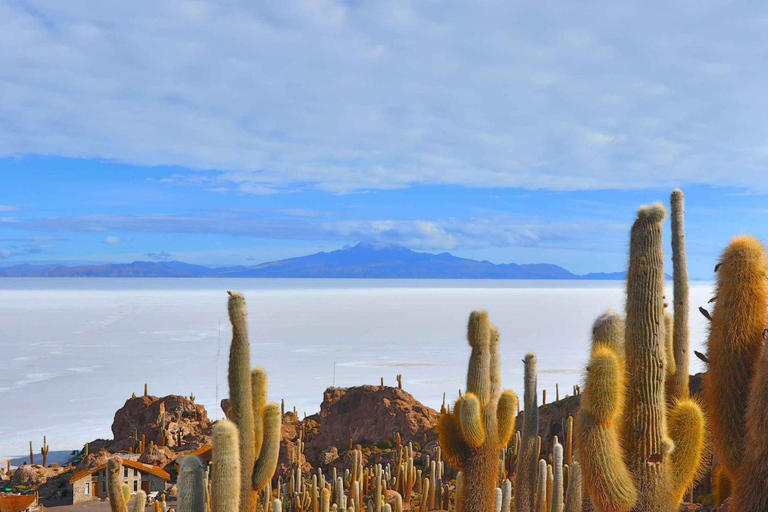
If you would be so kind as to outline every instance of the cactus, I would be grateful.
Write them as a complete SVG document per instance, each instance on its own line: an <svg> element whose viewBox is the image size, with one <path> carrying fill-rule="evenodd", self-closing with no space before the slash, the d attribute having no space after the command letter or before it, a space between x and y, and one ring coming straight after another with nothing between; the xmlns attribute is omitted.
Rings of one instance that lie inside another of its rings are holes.
<svg viewBox="0 0 768 512"><path fill-rule="evenodd" d="M570 467L570 474L564 507L565 512L582 512L583 505L582 476L581 467L579 462L574 462Z"/></svg>
<svg viewBox="0 0 768 512"><path fill-rule="evenodd" d="M624 363L616 350L604 344L595 347L588 365L585 391L579 421L577 449L582 456L576 456L582 466L585 486L596 510L618 512L666 512L678 506L684 492L691 484L700 462L703 448L704 422L703 414L695 401L677 400L669 413L669 429L667 422L667 401L664 387L666 358L663 292L664 280L661 241L661 223L665 214L663 206L657 204L641 208L631 231L629 270L627 280ZM670 455L677 444L677 453Z"/></svg>
<svg viewBox="0 0 768 512"><path fill-rule="evenodd" d="M212 435L212 453L213 471L211 499L211 510L218 512L237 512L239 508L240 489L241 483L240 479L239 438L237 427L234 423L228 420L221 420L214 425Z"/></svg>
<svg viewBox="0 0 768 512"><path fill-rule="evenodd" d="M521 446L518 460L515 484L515 512L533 512L535 508L536 476L538 455L539 451L538 444L537 370L537 363L536 356L532 353L525 355L524 364L524 421Z"/></svg>
<svg viewBox="0 0 768 512"><path fill-rule="evenodd" d="M44 435L43 446L41 447L42 463L43 467L47 467L47 458L49 451L49 447L47 443L47 439Z"/></svg>
<svg viewBox="0 0 768 512"><path fill-rule="evenodd" d="M122 483L120 487L123 499L123 501L126 505L126 507L130 499L131 493L130 487L129 487L127 483Z"/></svg>
<svg viewBox="0 0 768 512"><path fill-rule="evenodd" d="M469 317L467 338L472 350L468 365L466 394L457 400L453 414L443 413L438 423L438 433L440 444L447 460L462 471L465 482L464 490L457 502L457 507L464 512L487 512L493 508L498 469L497 459L499 450L507 445L514 429L517 396L511 391L502 392L499 372L498 333L488 320L486 311L473 311Z"/></svg>
<svg viewBox="0 0 768 512"><path fill-rule="evenodd" d="M672 192L670 201L671 207L672 252L673 270L673 335L672 333L675 371L668 375L666 382L666 393L671 403L676 400L689 399L689 290L684 228L684 196L681 190L677 189Z"/></svg>
<svg viewBox="0 0 768 512"><path fill-rule="evenodd" d="M536 498L536 503L535 512L548 512L547 504L548 484L548 470L546 461L541 458L538 462L537 491L535 494Z"/></svg>
<svg viewBox="0 0 768 512"><path fill-rule="evenodd" d="M563 446L558 443L557 437L555 437L552 451L553 461L552 469L553 473L553 482L551 512L563 512L564 508L564 493L563 470Z"/></svg>
<svg viewBox="0 0 768 512"><path fill-rule="evenodd" d="M122 458L116 456L108 460L107 467L107 487L111 510L113 512L127 512L127 502L124 498L121 487Z"/></svg>
<svg viewBox="0 0 768 512"><path fill-rule="evenodd" d="M145 491L139 490L136 495L134 501L133 512L144 512L146 504L147 498Z"/></svg>
<svg viewBox="0 0 768 512"><path fill-rule="evenodd" d="M715 308L711 316L711 325L708 347L709 370L704 381L705 398L712 423L715 451L733 487L731 511L749 512L768 509L768 428L764 419L768 413L768 350L764 349L764 334L766 311L768 307L768 284L766 280L768 265L764 247L752 236L740 236L733 239L724 252L716 269L718 274Z"/></svg>
<svg viewBox="0 0 768 512"><path fill-rule="evenodd" d="M250 363L250 345L248 336L247 313L245 298L238 292L230 292L228 303L229 316L233 331L230 351L228 379L230 391L230 407L227 416L237 425L239 434L241 475L240 494L240 511L245 512L252 512L254 505L254 493L264 488L270 481L275 471L279 454L280 434L282 417L280 409L273 403L266 403L267 395L267 380L265 372L259 368L251 370Z"/></svg>
<svg viewBox="0 0 768 512"><path fill-rule="evenodd" d="M202 462L196 455L188 455L181 459L178 480L178 512L206 512L204 472L204 467Z"/></svg>

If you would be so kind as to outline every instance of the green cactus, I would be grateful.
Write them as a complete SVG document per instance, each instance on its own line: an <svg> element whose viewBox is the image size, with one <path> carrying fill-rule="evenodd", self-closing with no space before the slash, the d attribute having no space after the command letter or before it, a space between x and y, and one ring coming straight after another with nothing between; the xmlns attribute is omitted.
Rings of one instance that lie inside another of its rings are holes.
<svg viewBox="0 0 768 512"><path fill-rule="evenodd" d="M524 364L524 411L522 441L518 459L515 483L515 512L533 512L536 504L536 476L539 450L538 429L537 382L537 363L536 356L532 353L525 355Z"/></svg>
<svg viewBox="0 0 768 512"><path fill-rule="evenodd" d="M240 292L230 292L228 303L229 316L233 332L230 352L228 377L230 392L230 405L227 416L238 426L239 436L241 469L240 512L252 512L254 506L255 492L261 490L269 483L275 471L279 454L281 422L280 408L275 403L266 403L267 395L267 380L265 372L261 368L250 369L250 345L248 333L246 300Z"/></svg>
<svg viewBox="0 0 768 512"><path fill-rule="evenodd" d="M672 192L670 201L671 207L672 252L673 270L673 326L672 333L675 371L668 376L666 382L666 393L671 405L674 401L688 399L690 395L689 384L689 289L684 228L684 196L681 190L677 189Z"/></svg>
<svg viewBox="0 0 768 512"><path fill-rule="evenodd" d="M683 493L693 481L703 451L704 421L703 414L697 404L689 400L677 400L669 413L669 429L667 423L667 401L664 388L666 358L663 293L664 281L661 224L665 214L663 206L656 204L639 210L631 232L625 327L625 363L616 351L605 344L594 349L588 367L577 445L587 491L596 510L618 512L667 512L679 506ZM677 453L671 454L676 445Z"/></svg>
<svg viewBox="0 0 768 512"><path fill-rule="evenodd" d="M114 512L128 512L127 506L127 502L124 498L121 486L122 458L116 456L108 460L107 465L107 488L111 511Z"/></svg>
<svg viewBox="0 0 768 512"><path fill-rule="evenodd" d="M237 512L239 508L240 490L241 483L240 479L239 438L237 427L234 423L228 420L221 420L214 425L212 433L212 454L213 470L211 490L211 510L218 512Z"/></svg>
<svg viewBox="0 0 768 512"><path fill-rule="evenodd" d="M145 510L147 498L146 492L142 490L139 490L136 495L134 499L133 512L144 512Z"/></svg>
<svg viewBox="0 0 768 512"><path fill-rule="evenodd" d="M582 512L583 505L582 478L581 466L579 462L574 462L570 467L570 473L564 508L565 512Z"/></svg>
<svg viewBox="0 0 768 512"><path fill-rule="evenodd" d="M472 350L468 366L466 394L457 400L453 414L442 413L438 425L439 441L446 458L450 463L461 470L465 481L464 490L457 500L457 507L464 512L487 512L493 508L498 472L498 451L507 445L514 429L516 402L517 398L511 391L502 393L499 374L498 333L488 320L486 311L473 311L469 319L467 337Z"/></svg>
<svg viewBox="0 0 768 512"><path fill-rule="evenodd" d="M196 455L186 455L181 459L178 478L178 512L206 512L205 488L206 484L204 478L205 469L201 460Z"/></svg>

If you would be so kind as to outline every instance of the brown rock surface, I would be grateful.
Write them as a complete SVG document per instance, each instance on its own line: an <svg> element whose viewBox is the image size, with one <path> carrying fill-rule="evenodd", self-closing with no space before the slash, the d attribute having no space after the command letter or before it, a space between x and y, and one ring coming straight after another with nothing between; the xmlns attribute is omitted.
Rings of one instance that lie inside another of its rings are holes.
<svg viewBox="0 0 768 512"><path fill-rule="evenodd" d="M161 398L150 396L133 397L127 400L124 406L115 413L112 430L116 442L132 441L135 434L139 439L143 433L146 437L147 446L151 440L156 444L172 447L178 446L177 435L181 432L182 440L181 445L186 446L210 444L210 431L211 425L204 407L183 396L171 395ZM161 427L165 423L165 437L161 436Z"/></svg>
<svg viewBox="0 0 768 512"><path fill-rule="evenodd" d="M48 475L47 469L37 465L24 464L16 469L14 472L10 482L12 487L19 486L23 486L31 488L36 488L46 482Z"/></svg>
<svg viewBox="0 0 768 512"><path fill-rule="evenodd" d="M138 459L138 461L144 463L162 467L164 467L177 458L177 454L167 447L163 447L156 445L151 446L147 446L144 451Z"/></svg>
<svg viewBox="0 0 768 512"><path fill-rule="evenodd" d="M436 411L423 405L410 394L399 388L376 386L360 386L347 388L328 388L324 393L320 412L303 420L315 428L306 428L307 438L305 453L311 462L324 450L330 446L334 446L340 450L348 450L350 436L355 444L374 444L384 440L394 441L396 434L400 433L403 444L412 441L421 443L426 433L428 441L436 439L434 428L439 415Z"/></svg>
<svg viewBox="0 0 768 512"><path fill-rule="evenodd" d="M79 463L77 467L77 471L85 470L94 468L106 463L112 454L108 451L103 448L98 451L90 453Z"/></svg>

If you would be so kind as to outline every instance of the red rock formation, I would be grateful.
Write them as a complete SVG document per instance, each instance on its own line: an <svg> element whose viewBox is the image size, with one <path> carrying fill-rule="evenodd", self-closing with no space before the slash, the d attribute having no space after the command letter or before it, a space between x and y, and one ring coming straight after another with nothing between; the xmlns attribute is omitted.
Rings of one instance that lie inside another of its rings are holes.
<svg viewBox="0 0 768 512"><path fill-rule="evenodd" d="M143 433L146 437L147 446L152 440L156 444L174 448L178 445L178 434L181 433L181 446L189 446L210 444L210 431L211 425L204 406L193 403L191 399L183 396L170 395L162 398L151 396L134 397L127 400L124 406L115 413L112 429L115 441L121 442L120 447L128 441L126 448L130 447L135 434L139 439ZM165 436L160 435L163 420L165 425ZM111 445L110 450L115 451Z"/></svg>

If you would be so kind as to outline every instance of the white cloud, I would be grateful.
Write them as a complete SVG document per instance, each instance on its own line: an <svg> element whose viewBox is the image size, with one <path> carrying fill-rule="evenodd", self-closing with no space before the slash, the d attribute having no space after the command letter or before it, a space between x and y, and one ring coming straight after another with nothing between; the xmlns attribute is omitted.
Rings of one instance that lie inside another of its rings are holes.
<svg viewBox="0 0 768 512"><path fill-rule="evenodd" d="M763 91L768 72L759 65L765 49L760 42L768 24L761 5L714 2L651 2L637 8L604 3L584 4L569 2L526 4L489 0L477 4L457 2L354 2L326 0L287 2L140 1L120 4L73 0L46 3L10 2L0 3L0 66L4 90L0 102L0 155L46 154L223 171L200 185L212 190L265 195L296 187L314 187L334 192L431 184L569 189L665 187L699 183L766 189L766 157L763 113L768 109L768 98Z"/></svg>
<svg viewBox="0 0 768 512"><path fill-rule="evenodd" d="M16 211L19 210L19 207L10 205L0 205L0 212Z"/></svg>
<svg viewBox="0 0 768 512"><path fill-rule="evenodd" d="M3 248L1 249L0 250L0 258L5 259L10 258L13 254L9 249Z"/></svg>
<svg viewBox="0 0 768 512"><path fill-rule="evenodd" d="M129 240L123 239L118 238L120 237L112 236L108 236L102 240L102 243L111 245L123 243L128 241Z"/></svg>

